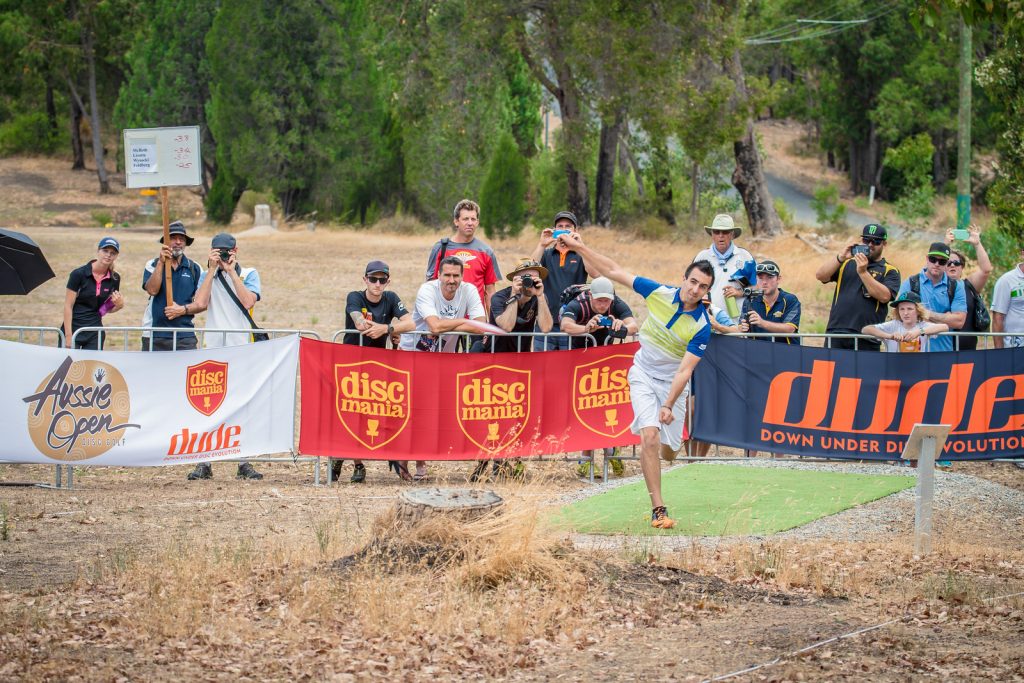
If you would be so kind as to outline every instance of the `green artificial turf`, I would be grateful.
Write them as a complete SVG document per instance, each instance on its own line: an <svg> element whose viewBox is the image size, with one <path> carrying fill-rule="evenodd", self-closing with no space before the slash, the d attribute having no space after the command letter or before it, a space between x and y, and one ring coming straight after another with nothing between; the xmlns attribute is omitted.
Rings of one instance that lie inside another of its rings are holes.
<svg viewBox="0 0 1024 683"><path fill-rule="evenodd" d="M662 492L670 516L677 521L674 530L661 530L650 528L650 501L644 482L621 486L566 506L553 516L553 521L558 527L584 533L609 534L667 534L699 536L764 535L790 529L854 506L875 500L915 485L915 477L896 475L870 475L819 471L703 464L693 464L663 473Z"/></svg>

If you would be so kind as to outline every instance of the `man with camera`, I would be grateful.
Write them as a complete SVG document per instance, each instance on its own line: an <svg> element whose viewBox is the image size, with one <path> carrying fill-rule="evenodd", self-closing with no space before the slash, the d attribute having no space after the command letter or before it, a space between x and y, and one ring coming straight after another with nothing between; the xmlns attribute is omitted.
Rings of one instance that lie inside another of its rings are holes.
<svg viewBox="0 0 1024 683"><path fill-rule="evenodd" d="M544 279L546 301L553 320L552 333L563 332L560 328L560 310L562 306L562 293L571 285L582 285L586 283L588 275L583 259L563 242L557 239L560 235L572 233L578 237L577 219L572 212L562 211L555 216L553 228L544 228L531 258L547 269L548 274ZM552 336L535 339L535 350L563 350L569 348L569 339L561 336Z"/></svg>
<svg viewBox="0 0 1024 683"><path fill-rule="evenodd" d="M580 336L571 340L570 348L585 348L589 341L581 335L591 335L598 346L604 345L609 338L624 338L629 335L637 334L638 326L628 305L614 293L614 284L606 277L598 277L593 280L589 289L564 307L561 320L562 328L566 333Z"/></svg>
<svg viewBox="0 0 1024 683"><path fill-rule="evenodd" d="M687 387L694 370L704 354L712 333L707 311L701 302L716 280L714 266L706 261L695 261L686 268L682 284L676 288L632 274L607 257L582 244L571 235L561 235L585 260L589 271L631 288L646 300L649 315L640 329L640 345L628 374L634 419L630 429L641 437L641 467L652 504L651 527L663 529L672 528L676 522L669 517L661 493L661 466L658 458L673 461L682 445L682 434L686 411Z"/></svg>
<svg viewBox="0 0 1024 683"><path fill-rule="evenodd" d="M553 322L549 308L544 298L544 279L548 274L547 269L532 259L524 259L506 276L512 283L510 287L498 291L492 296L490 308L490 322L509 333L533 333L535 328L544 333L551 332ZM532 337L514 336L492 336L474 345L474 351L515 352L533 350L533 341Z"/></svg>
<svg viewBox="0 0 1024 683"><path fill-rule="evenodd" d="M745 291L746 299L739 326L741 332L764 333L794 333L799 331L801 308L798 298L793 294L782 290L779 286L781 279L781 270L776 262L766 259L756 266L757 288L749 288ZM800 345L799 337L779 336L781 337L758 337L757 339Z"/></svg>
<svg viewBox="0 0 1024 683"><path fill-rule="evenodd" d="M196 312L207 310L206 328L214 330L223 329L249 330L255 327L251 312L261 295L261 283L259 273L255 268L243 267L237 261L238 248L236 238L228 233L219 233L213 237L208 259L208 270L202 275L195 302ZM247 344L253 341L253 333L242 331L238 332L205 332L203 348L218 348ZM258 480L264 476L254 469L251 463L243 462L238 465L236 478ZM212 467L209 463L199 463L188 476L188 480L207 479L213 478Z"/></svg>
<svg viewBox="0 0 1024 683"><path fill-rule="evenodd" d="M859 334L863 326L883 323L888 313L888 303L895 297L901 281L900 272L896 267L886 262L882 255L887 238L887 229L882 225L871 223L863 227L861 240L847 245L842 253L828 258L816 271L816 278L823 284L836 283L826 332L836 334ZM834 348L880 351L882 345L876 340L841 338L829 340L829 347Z"/></svg>

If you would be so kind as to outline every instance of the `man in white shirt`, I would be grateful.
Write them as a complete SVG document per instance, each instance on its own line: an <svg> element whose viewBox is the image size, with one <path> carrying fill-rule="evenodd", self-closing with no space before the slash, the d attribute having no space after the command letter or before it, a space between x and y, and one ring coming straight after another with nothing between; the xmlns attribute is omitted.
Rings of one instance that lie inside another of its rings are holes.
<svg viewBox="0 0 1024 683"><path fill-rule="evenodd" d="M255 268L243 268L237 261L238 248L236 239L228 233L219 233L213 237L208 259L208 269L203 273L195 299L195 312L207 310L206 329L251 329L251 311L260 298L261 289L260 276ZM204 334L204 348L217 348L246 344L253 340L252 334L247 332L209 332ZM239 463L236 478L262 480L262 475L248 462ZM188 476L189 480L212 478L212 466L208 463L199 463Z"/></svg>
<svg viewBox="0 0 1024 683"><path fill-rule="evenodd" d="M693 261L709 261L715 273L714 282L710 292L713 305L727 312L733 324L737 324L745 301L741 289L730 278L748 262L754 260L749 251L737 246L734 242L742 233L742 229L735 226L733 219L729 214L719 214L714 217L711 226L705 226L705 230L712 238L712 244L706 249L696 254ZM730 298L735 305L735 314L729 304ZM756 284L750 281L747 286Z"/></svg>
<svg viewBox="0 0 1024 683"><path fill-rule="evenodd" d="M462 280L464 265L461 259L455 256L449 256L440 261L440 274L437 279L426 282L419 287L413 312L413 321L417 332L430 334L403 334L400 347L404 351L421 350L434 350L439 343L443 345L442 351L453 351L458 339L456 334L443 339L438 336L448 332L480 332L477 328L467 322L467 318L486 323L486 314L476 287Z"/></svg>
<svg viewBox="0 0 1024 683"><path fill-rule="evenodd" d="M995 348L1024 347L1024 260L1011 270L1001 276L995 285L991 304L992 332L1019 332L1022 336L993 337ZM1022 259L1024 259L1024 245L1020 250Z"/></svg>

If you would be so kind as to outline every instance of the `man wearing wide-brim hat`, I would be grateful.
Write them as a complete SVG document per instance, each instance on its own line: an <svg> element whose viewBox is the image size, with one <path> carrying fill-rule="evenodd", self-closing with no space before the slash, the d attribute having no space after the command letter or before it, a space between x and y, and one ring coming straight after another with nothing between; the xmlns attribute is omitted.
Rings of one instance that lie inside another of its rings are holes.
<svg viewBox="0 0 1024 683"><path fill-rule="evenodd" d="M754 260L750 252L736 245L734 241L742 234L742 228L736 226L732 216L728 214L718 214L714 218L710 226L705 226L705 230L712 238L712 244L706 249L701 251L694 257L693 261L706 260L711 264L715 272L714 283L711 290L712 303L719 308L728 311L727 298L735 299L737 316L729 315L735 325L739 321L738 312L743 308L744 300L741 289L730 279L733 274L742 269L747 262Z"/></svg>
<svg viewBox="0 0 1024 683"><path fill-rule="evenodd" d="M544 298L544 280L548 275L548 269L531 259L521 259L515 267L507 275L507 279L511 281L511 286L498 291L491 297L490 322L508 332L515 333L532 333L538 330L543 333L550 332L554 321ZM489 342L494 344L494 351L501 352L530 351L533 346L533 340L529 337L507 336L509 337L492 337ZM490 343L484 349L490 351Z"/></svg>

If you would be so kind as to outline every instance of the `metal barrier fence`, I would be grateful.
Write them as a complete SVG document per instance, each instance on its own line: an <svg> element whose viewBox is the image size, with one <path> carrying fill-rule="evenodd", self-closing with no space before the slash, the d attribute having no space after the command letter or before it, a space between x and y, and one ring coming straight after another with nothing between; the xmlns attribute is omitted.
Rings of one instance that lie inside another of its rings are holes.
<svg viewBox="0 0 1024 683"><path fill-rule="evenodd" d="M800 332L790 334L768 333L736 333L729 336L739 336L755 339L765 339L781 343L786 339L800 339L802 345L804 340L821 341L808 345L826 348L834 348L834 340L853 340L853 350L861 350L861 344L866 341L878 344L883 340L872 336L863 334L819 333L813 333ZM1011 337L1024 338L1020 333L1010 332L948 332L931 336L938 337L952 337L954 342L954 350L960 350L961 340L977 338L978 342L977 350L986 350L994 347L994 339Z"/></svg>
<svg viewBox="0 0 1024 683"><path fill-rule="evenodd" d="M533 342L539 339L546 346L549 340L566 339L584 339L584 348L597 347L596 339L591 334L579 335L571 335L562 332L552 333L507 333L501 336L464 332L449 332L436 335L428 331L415 330L410 332L396 333L397 336L409 335L418 336L422 339L438 339L428 348L413 348L417 351L448 352L445 347L453 347L455 352L470 352L473 341L486 338L482 351L486 351L489 343L491 353L497 352L493 341L503 338L530 339L529 347L524 348L521 341L517 342L518 352L529 352L533 350ZM346 328L334 332L331 341L339 344L339 338L349 334L356 334L359 338L359 345L362 346L365 335L361 330ZM386 348L397 349L389 338Z"/></svg>

